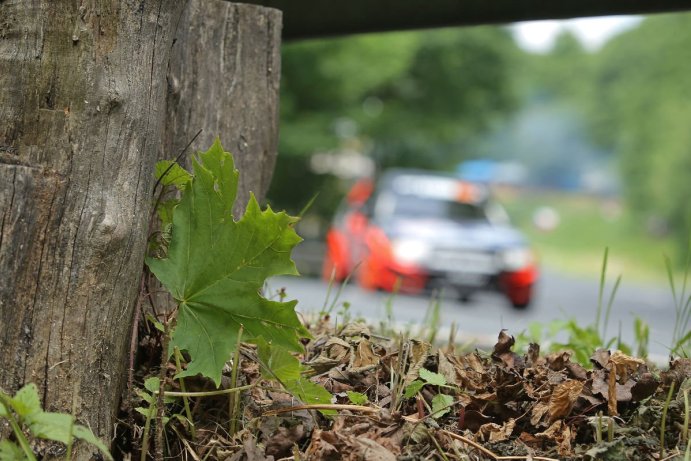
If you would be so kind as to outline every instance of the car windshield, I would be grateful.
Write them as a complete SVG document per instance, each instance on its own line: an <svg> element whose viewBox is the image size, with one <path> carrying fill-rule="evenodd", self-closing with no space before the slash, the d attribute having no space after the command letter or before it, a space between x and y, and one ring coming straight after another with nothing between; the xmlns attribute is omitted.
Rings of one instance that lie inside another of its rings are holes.
<svg viewBox="0 0 691 461"><path fill-rule="evenodd" d="M396 217L429 218L442 219L458 221L487 221L487 217L485 211L482 206L454 201L410 195L406 196L399 196L394 199L394 205L390 216Z"/></svg>

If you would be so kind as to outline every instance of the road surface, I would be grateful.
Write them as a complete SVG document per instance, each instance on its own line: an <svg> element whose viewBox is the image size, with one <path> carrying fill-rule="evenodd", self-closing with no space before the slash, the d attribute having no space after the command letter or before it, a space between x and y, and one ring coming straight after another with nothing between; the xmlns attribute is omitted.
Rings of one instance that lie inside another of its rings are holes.
<svg viewBox="0 0 691 461"><path fill-rule="evenodd" d="M440 337L447 335L451 324L455 322L458 333L457 342L493 345L500 329L508 329L510 334L517 335L528 328L531 323L538 322L546 324L554 320L565 320L573 318L581 327L594 323L597 315L599 280L580 278L543 269L535 300L531 307L522 311L513 309L501 295L492 293L477 293L469 303L462 303L454 299L441 299ZM639 317L650 325L650 359L664 364L667 355L675 320L673 298L669 287L628 282L624 279L619 287L611 311L606 336L613 337L621 333L623 342L633 345L634 341L634 317ZM319 279L306 277L280 277L269 280L268 290L273 293L284 287L288 299L298 299L297 311L307 314L314 314L333 304L333 314L343 311L344 302L349 304L348 313L353 318L363 318L374 324L387 320L386 304L391 300L391 294L365 291L352 284L344 287L334 305L334 299L339 287L332 287L329 301L327 299L328 285ZM429 296L407 296L398 294L391 302L393 326L397 329L413 329L422 325L430 302ZM606 305L614 280L606 285L603 303ZM562 334L556 339L565 340L566 336Z"/></svg>

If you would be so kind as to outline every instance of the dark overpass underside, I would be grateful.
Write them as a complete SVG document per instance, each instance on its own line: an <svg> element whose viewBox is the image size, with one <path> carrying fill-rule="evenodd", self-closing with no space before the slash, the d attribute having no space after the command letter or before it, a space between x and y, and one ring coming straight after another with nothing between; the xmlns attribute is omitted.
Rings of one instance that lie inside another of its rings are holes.
<svg viewBox="0 0 691 461"><path fill-rule="evenodd" d="M691 0L496 0L283 0L250 0L246 2L283 10L283 40L289 40L359 33L486 24L503 24L522 21L546 19L566 19L578 17L658 13L691 10Z"/></svg>

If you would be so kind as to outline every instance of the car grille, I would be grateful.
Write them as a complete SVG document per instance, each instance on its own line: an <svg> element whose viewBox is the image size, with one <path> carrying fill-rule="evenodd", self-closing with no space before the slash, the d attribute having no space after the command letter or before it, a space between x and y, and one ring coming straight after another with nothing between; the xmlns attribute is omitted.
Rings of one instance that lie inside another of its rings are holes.
<svg viewBox="0 0 691 461"><path fill-rule="evenodd" d="M428 266L431 270L449 273L489 274L493 274L497 271L496 266L496 259L493 253L472 251L460 251L456 249L451 250L437 249L428 262Z"/></svg>

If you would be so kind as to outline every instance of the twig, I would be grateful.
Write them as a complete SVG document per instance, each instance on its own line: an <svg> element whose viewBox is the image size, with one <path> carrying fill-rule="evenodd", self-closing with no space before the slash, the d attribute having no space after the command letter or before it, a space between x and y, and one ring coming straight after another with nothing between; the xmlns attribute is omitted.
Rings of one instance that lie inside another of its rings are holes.
<svg viewBox="0 0 691 461"><path fill-rule="evenodd" d="M229 416L229 433L232 437L236 433L237 425L237 415L239 411L240 396L237 393L229 394L228 404ZM241 341L244 327L241 323L238 333L235 352L233 358L233 368L231 374L231 387L233 388L237 387L238 373L240 366L240 355Z"/></svg>
<svg viewBox="0 0 691 461"><path fill-rule="evenodd" d="M682 454L681 453L679 450L673 450L675 451L668 456L664 458L662 458L658 461L668 461L674 459Z"/></svg>
<svg viewBox="0 0 691 461"><path fill-rule="evenodd" d="M557 459L538 456L499 456L481 445L465 437L443 429L439 429L440 432L452 438L456 439L473 447L495 460L525 460L548 461L560 461Z"/></svg>
<svg viewBox="0 0 691 461"><path fill-rule="evenodd" d="M381 409L366 406L342 404L313 404L309 405L299 405L266 411L262 416L272 416L293 411L308 410L348 410L367 413L378 413Z"/></svg>
<svg viewBox="0 0 691 461"><path fill-rule="evenodd" d="M163 394L164 396L171 397L206 397L222 395L231 393L244 391L255 387L255 384L246 385L238 387L213 391L188 392L166 391L155 391L154 394L157 395Z"/></svg>
<svg viewBox="0 0 691 461"><path fill-rule="evenodd" d="M178 162L183 155L192 144L202 132L204 130L200 129L188 143L179 153L176 157L173 163L172 163L168 167L161 175L157 180L154 186L153 190L154 192L163 179L168 173L172 168L174 164Z"/></svg>
<svg viewBox="0 0 691 461"><path fill-rule="evenodd" d="M194 441L196 438L196 431L195 424L193 420L188 397L183 396L183 403L186 414L190 427L190 433ZM176 366L176 372L178 375L182 372L181 363L180 359L181 355L179 348L176 345L174 348L174 355ZM180 387L183 393L187 392L184 380L184 378L180 377L179 380Z"/></svg>
<svg viewBox="0 0 691 461"><path fill-rule="evenodd" d="M435 438L433 433L428 429L427 431L428 435L428 436L432 441L438 451L440 456L441 456L444 461L449 461L449 459L446 455L436 438Z"/></svg>
<svg viewBox="0 0 691 461"><path fill-rule="evenodd" d="M477 449L482 452L486 455L492 457L493 459L497 459L497 455L492 452L484 447L478 444L472 440L465 437L443 429L438 430L444 434L450 437L461 441Z"/></svg>
<svg viewBox="0 0 691 461"><path fill-rule="evenodd" d="M202 461L201 459L192 448L188 441L184 438L180 438L191 457L196 461Z"/></svg>

